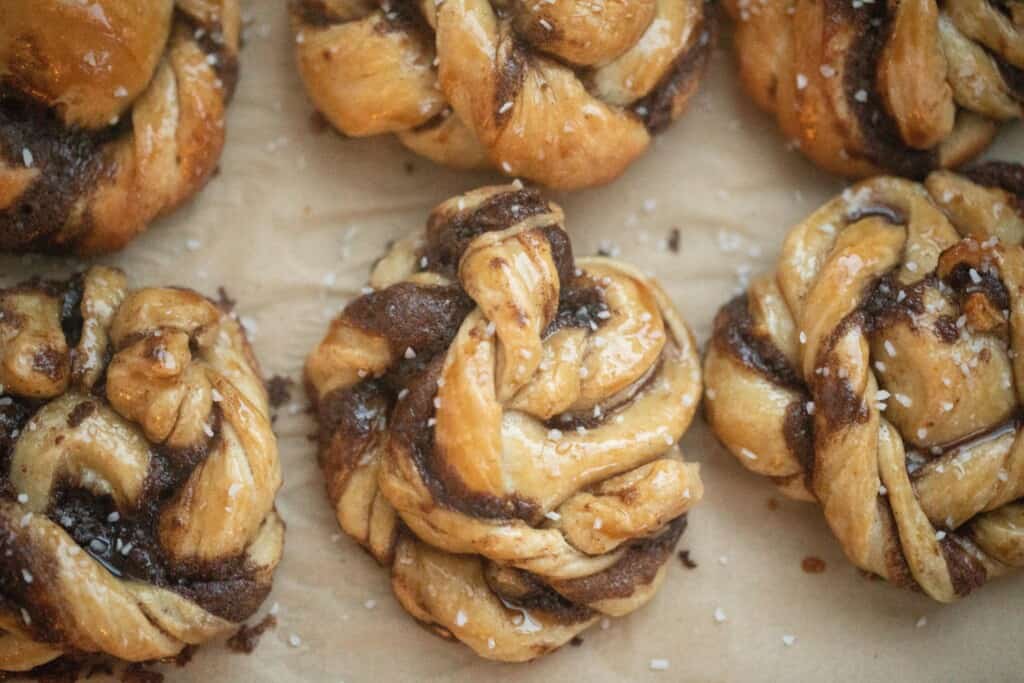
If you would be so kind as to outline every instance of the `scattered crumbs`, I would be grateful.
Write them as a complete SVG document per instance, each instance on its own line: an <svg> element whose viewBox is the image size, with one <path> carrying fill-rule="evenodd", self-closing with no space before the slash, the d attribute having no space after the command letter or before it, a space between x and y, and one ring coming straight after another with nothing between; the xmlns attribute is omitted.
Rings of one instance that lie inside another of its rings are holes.
<svg viewBox="0 0 1024 683"><path fill-rule="evenodd" d="M813 556L805 556L801 563L802 570L806 573L811 574L818 574L823 573L826 569L826 562L820 558Z"/></svg>
<svg viewBox="0 0 1024 683"><path fill-rule="evenodd" d="M301 637L294 633L293 633L288 637L288 642L291 647L296 648L300 647L302 643Z"/></svg>
<svg viewBox="0 0 1024 683"><path fill-rule="evenodd" d="M217 295L218 297L215 303L220 309L226 313L231 313L234 309L237 301L231 298L224 287L220 286L217 290Z"/></svg>
<svg viewBox="0 0 1024 683"><path fill-rule="evenodd" d="M186 248L190 251L196 251L200 249L202 245L200 240L194 238L190 238L186 240Z"/></svg>
<svg viewBox="0 0 1024 683"><path fill-rule="evenodd" d="M669 233L669 236L666 243L669 250L673 253L679 253L681 235L679 227L673 227Z"/></svg>
<svg viewBox="0 0 1024 683"><path fill-rule="evenodd" d="M787 634L782 636L782 642L786 647L790 647L794 645L796 641L796 636Z"/></svg>
<svg viewBox="0 0 1024 683"><path fill-rule="evenodd" d="M377 603L375 599L369 599L364 602L364 607L369 610L371 610L375 608Z"/></svg>
<svg viewBox="0 0 1024 683"><path fill-rule="evenodd" d="M769 498L766 503L767 508L772 511L778 510L779 506L779 502L774 498Z"/></svg>
<svg viewBox="0 0 1024 683"><path fill-rule="evenodd" d="M916 622L916 628L922 628L927 625L928 621L926 616L921 616Z"/></svg>
<svg viewBox="0 0 1024 683"><path fill-rule="evenodd" d="M719 564L725 567L728 563L728 557L724 555L723 555L719 557Z"/></svg>
<svg viewBox="0 0 1024 683"><path fill-rule="evenodd" d="M679 550L678 553L678 557L682 564L688 569L696 569L698 566L697 562L691 558L689 550Z"/></svg>
<svg viewBox="0 0 1024 683"><path fill-rule="evenodd" d="M275 375L266 382L266 387L271 408L277 408L291 400L291 389L294 384L293 379L279 375Z"/></svg>
<svg viewBox="0 0 1024 683"><path fill-rule="evenodd" d="M272 614L267 614L263 619L251 626L243 624L227 641L227 646L236 653L249 654L255 650L263 633L276 627L277 623L276 617Z"/></svg>
<svg viewBox="0 0 1024 683"><path fill-rule="evenodd" d="M577 635L573 637L570 641L570 645L574 647L580 647L584 642L583 638Z"/></svg>
<svg viewBox="0 0 1024 683"><path fill-rule="evenodd" d="M603 630L608 630L611 624L610 619L606 617L603 617L600 622L600 628Z"/></svg>
<svg viewBox="0 0 1024 683"><path fill-rule="evenodd" d="M416 169L415 164L410 160L406 160L403 164L403 168L404 172L408 175L413 175Z"/></svg>
<svg viewBox="0 0 1024 683"><path fill-rule="evenodd" d="M650 670L655 671L664 671L669 669L669 661L666 659L659 658L657 659L651 659L649 665Z"/></svg>
<svg viewBox="0 0 1024 683"><path fill-rule="evenodd" d="M718 623L723 623L727 621L727 616L723 608L717 607L714 611L713 616L714 620Z"/></svg>

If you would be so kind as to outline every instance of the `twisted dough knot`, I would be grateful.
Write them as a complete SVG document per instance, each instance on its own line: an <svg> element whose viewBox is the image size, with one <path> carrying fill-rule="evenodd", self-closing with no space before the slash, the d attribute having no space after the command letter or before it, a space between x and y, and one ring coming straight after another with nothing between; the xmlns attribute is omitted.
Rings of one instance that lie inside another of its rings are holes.
<svg viewBox="0 0 1024 683"><path fill-rule="evenodd" d="M409 613L444 635L460 639L485 658L525 661L560 646L604 614L622 616L650 600L664 576L665 564L685 526L685 512L703 496L697 465L685 464L675 445L693 417L701 386L699 365L690 333L661 287L633 268L605 258L573 259L560 208L513 184L478 190L441 204L431 216L425 236L399 241L375 268L371 281L374 291L350 303L307 362L307 379L320 419L320 460L341 527L391 569L393 590Z"/></svg>
<svg viewBox="0 0 1024 683"><path fill-rule="evenodd" d="M1024 442L1020 422L1024 366L1024 166L991 163L960 175L942 171L931 174L924 185L886 177L865 181L824 206L788 235L775 275L762 278L718 313L706 361L707 417L718 436L748 469L773 479L789 496L818 501L832 530L855 565L902 585L917 586L936 600L951 601L994 577L1024 565Z"/></svg>
<svg viewBox="0 0 1024 683"><path fill-rule="evenodd" d="M775 113L785 134L814 162L833 172L858 178L885 172L922 179L933 169L956 167L982 151L996 134L998 123L1020 118L1024 112L1024 3L1019 0L925 0L851 3L847 0L727 0L727 9L738 22L735 37L741 74L748 91L762 108Z"/></svg>
<svg viewBox="0 0 1024 683"><path fill-rule="evenodd" d="M293 0L290 5L299 69L313 103L342 133L358 137L394 132L407 147L437 162L463 168L494 167L510 175L528 178L551 187L569 189L601 184L614 179L649 146L652 135L680 116L697 88L708 60L714 23L703 0L451 0L382 0Z"/></svg>
<svg viewBox="0 0 1024 683"><path fill-rule="evenodd" d="M166 657L230 630L253 613L269 591L272 573L281 556L284 527L274 511L274 496L280 484L276 443L268 418L267 398L255 359L238 323L202 296L183 289L148 289L130 292L121 271L97 267L64 283L34 281L0 292L0 588L0 670L27 670L67 653L100 652L135 661Z"/></svg>
<svg viewBox="0 0 1024 683"><path fill-rule="evenodd" d="M224 141L225 109L236 82L240 23L238 0L97 0L79 3L50 0L9 0L0 5L0 250L72 251L83 255L120 249L154 219L178 205L203 187L217 164Z"/></svg>

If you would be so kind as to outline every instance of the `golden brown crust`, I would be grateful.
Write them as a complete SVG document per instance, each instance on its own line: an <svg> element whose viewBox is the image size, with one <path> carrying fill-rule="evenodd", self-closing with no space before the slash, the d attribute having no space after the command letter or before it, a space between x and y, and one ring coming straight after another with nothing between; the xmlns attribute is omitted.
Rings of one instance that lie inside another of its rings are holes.
<svg viewBox="0 0 1024 683"><path fill-rule="evenodd" d="M13 0L0 6L0 250L71 252L90 255L120 249L153 220L188 199L204 185L216 167L224 141L225 109L237 79L240 15L238 0L101 0L89 3Z"/></svg>
<svg viewBox="0 0 1024 683"><path fill-rule="evenodd" d="M374 290L349 304L306 363L306 379L320 425L320 462L340 526L391 570L395 595L415 618L467 644L483 657L508 661L526 661L563 645L601 616L628 614L651 599L664 577L667 561L685 525L685 514L703 495L698 466L684 463L675 445L691 421L700 392L700 368L690 333L661 287L635 269L609 259L574 259L559 208L518 185L484 188L447 201L432 212L425 235L399 241L376 266L371 281Z"/></svg>
<svg viewBox="0 0 1024 683"><path fill-rule="evenodd" d="M958 167L984 150L996 133L998 124L1024 115L1024 13L1009 8L1020 3L995 0L925 0L851 3L845 0L727 0L726 7L736 21L735 43L742 80L759 106L775 114L783 131L816 165L853 178L888 172L921 180L933 169Z"/></svg>
<svg viewBox="0 0 1024 683"><path fill-rule="evenodd" d="M650 144L650 136L681 115L702 76L708 60L714 28L713 14L703 0L603 0L599 2L527 0L510 3L473 0L370 2L363 0L290 0L299 70L314 105L342 132L353 137L395 132L409 148L438 162L462 168L490 167L556 188L569 189L606 183L618 176Z"/></svg>
<svg viewBox="0 0 1024 683"><path fill-rule="evenodd" d="M796 227L786 239L776 272L761 278L718 313L705 362L707 420L727 448L750 470L774 480L787 496L819 502L828 522L852 563L898 584L916 586L938 601L951 601L997 576L1024 566L1024 508L1017 502L1024 494L1024 439L1020 428L1024 338L1024 166L992 162L957 174L941 170L930 175L924 185L883 176L856 184Z"/></svg>
<svg viewBox="0 0 1024 683"><path fill-rule="evenodd" d="M233 629L252 614L266 596L282 550L283 526L273 507L280 481L276 442L270 426L266 393L249 345L238 322L200 294L184 289L129 290L122 271L97 266L65 282L33 281L0 292L0 671L24 671L66 654L103 653L134 662L167 657Z"/></svg>

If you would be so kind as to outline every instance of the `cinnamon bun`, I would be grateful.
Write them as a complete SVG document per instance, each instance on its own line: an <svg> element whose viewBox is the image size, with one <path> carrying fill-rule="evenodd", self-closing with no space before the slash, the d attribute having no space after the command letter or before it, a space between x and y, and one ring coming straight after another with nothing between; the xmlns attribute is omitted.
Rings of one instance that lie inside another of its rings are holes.
<svg viewBox="0 0 1024 683"><path fill-rule="evenodd" d="M298 68L314 106L341 132L354 137L393 133L412 150L439 163L462 168L490 167L555 188L572 189L610 182L648 148L652 136L681 115L698 86L710 54L714 24L712 14L704 0L587 0L496 2L488 0L411 1L291 0L290 6Z"/></svg>
<svg viewBox="0 0 1024 683"><path fill-rule="evenodd" d="M237 79L240 20L239 0L92 0L88 3L53 0L8 0L0 4L0 250L69 252L92 254L120 249L157 217L168 212L200 190L217 166L225 136L225 110Z"/></svg>
<svg viewBox="0 0 1024 683"><path fill-rule="evenodd" d="M319 420L319 459L340 526L391 571L393 592L412 617L492 660L526 661L557 648L602 617L625 615L652 599L666 573L666 563L684 529L687 511L702 498L699 466L685 463L676 444L692 419L701 391L700 366L690 332L663 290L639 270L608 258L574 258L560 208L519 185L484 188L449 200L432 211L426 231L396 243L374 268L370 291L348 305L306 362L307 383Z"/></svg>
<svg viewBox="0 0 1024 683"><path fill-rule="evenodd" d="M776 271L763 277L718 313L704 366L707 383L706 415L715 433L747 469L770 479L791 497L817 502L850 560L864 570L947 603L1024 565L1024 432L1021 419L1024 356L1024 166L992 162L963 172L936 171L922 184L890 177L873 178L852 187L794 228L785 241Z"/></svg>
<svg viewBox="0 0 1024 683"><path fill-rule="evenodd" d="M1019 120L1024 112L1024 4L1017 0L915 0L911 2L851 2L847 0L727 0L726 7L736 21L735 44L740 73L749 93L761 108L774 113L785 135L810 159L827 170L854 178L889 173L921 180L932 170L957 167L987 148L1001 123Z"/></svg>
<svg viewBox="0 0 1024 683"><path fill-rule="evenodd" d="M284 528L273 507L281 479L276 445L259 368L239 323L212 302L190 290L169 288L129 289L122 271L96 266L66 281L31 281L0 292L0 671L25 671L65 655L101 653L132 662L162 658L236 629L264 601L281 554Z"/></svg>

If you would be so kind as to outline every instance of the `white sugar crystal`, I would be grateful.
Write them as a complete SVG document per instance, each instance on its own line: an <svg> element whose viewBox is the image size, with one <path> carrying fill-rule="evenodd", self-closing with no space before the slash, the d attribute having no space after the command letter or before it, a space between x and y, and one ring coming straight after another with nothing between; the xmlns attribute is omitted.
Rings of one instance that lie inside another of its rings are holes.
<svg viewBox="0 0 1024 683"><path fill-rule="evenodd" d="M290 647L297 648L301 646L302 642L301 638L296 634L292 633L289 637L288 640Z"/></svg>
<svg viewBox="0 0 1024 683"><path fill-rule="evenodd" d="M404 353L404 357L407 359L414 359L416 356L416 354L412 347L407 347Z"/></svg>
<svg viewBox="0 0 1024 683"><path fill-rule="evenodd" d="M376 604L376 600L373 599L369 599L364 602L364 607L369 610L371 610L375 608L377 603Z"/></svg>
<svg viewBox="0 0 1024 683"><path fill-rule="evenodd" d="M22 149L22 159L25 167L32 167L34 164L34 158L33 153L27 147Z"/></svg>
<svg viewBox="0 0 1024 683"><path fill-rule="evenodd" d="M664 671L669 669L669 660L661 658L660 659L656 658L650 660L649 665L650 670L655 671Z"/></svg>
<svg viewBox="0 0 1024 683"><path fill-rule="evenodd" d="M786 647L790 647L794 645L796 641L796 636L787 634L782 636L783 643Z"/></svg>
<svg viewBox="0 0 1024 683"><path fill-rule="evenodd" d="M727 616L725 612L721 607L717 607L714 611L713 616L714 620L718 623L723 623L727 621Z"/></svg>
<svg viewBox="0 0 1024 683"><path fill-rule="evenodd" d="M802 73L798 73L796 76L796 86L798 90L802 90L806 88L808 84L808 80L807 76Z"/></svg>
<svg viewBox="0 0 1024 683"><path fill-rule="evenodd" d="M927 617L923 616L917 620L916 624L916 628L922 628L927 625L928 619L927 621Z"/></svg>
<svg viewBox="0 0 1024 683"><path fill-rule="evenodd" d="M466 615L464 611L459 610L456 615L455 622L456 626L460 627L465 625L468 620Z"/></svg>

